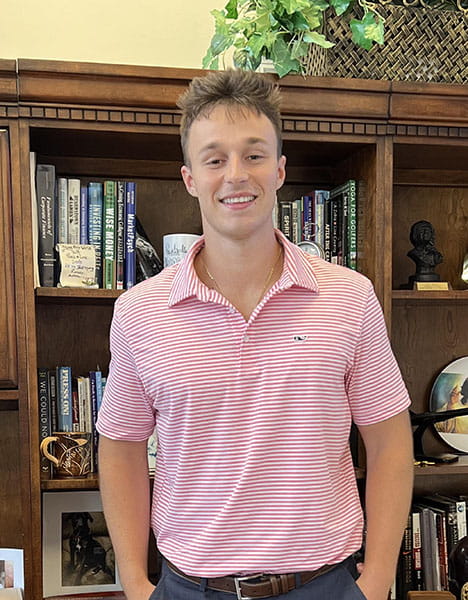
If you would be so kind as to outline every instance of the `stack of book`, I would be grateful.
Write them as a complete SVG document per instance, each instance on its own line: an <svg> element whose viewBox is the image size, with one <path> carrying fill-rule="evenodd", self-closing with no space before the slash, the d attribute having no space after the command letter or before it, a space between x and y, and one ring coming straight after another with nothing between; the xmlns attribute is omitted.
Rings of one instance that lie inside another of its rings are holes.
<svg viewBox="0 0 468 600"><path fill-rule="evenodd" d="M459 541L467 535L467 506L465 497L455 497L435 494L428 496L415 498L408 520L403 539L398 566L396 582L397 598L406 598L408 591L432 590L437 591L450 591L450 580L454 578L450 561L450 556Z"/></svg>
<svg viewBox="0 0 468 600"><path fill-rule="evenodd" d="M277 226L285 235L289 239L296 244L302 241L315 241L323 248L326 260L333 263L343 265L353 269L357 269L357 189L356 180L351 179L331 190L315 190L306 195L291 201L280 201L277 211Z"/></svg>
<svg viewBox="0 0 468 600"><path fill-rule="evenodd" d="M71 366L59 366L54 369L38 368L39 412L39 425L40 441L57 431L64 432L90 432L92 440L92 471L97 472L97 455L98 435L95 426L99 409L101 405L106 379L100 370L91 371L85 376L73 377ZM41 463L41 474L44 478L48 478L50 474L50 462L45 458Z"/></svg>
<svg viewBox="0 0 468 600"><path fill-rule="evenodd" d="M38 285L52 287L57 285L59 271L57 261L56 244L82 244L94 246L96 263L96 286L105 289L128 289L136 283L135 247L136 243L136 182L107 180L87 183L78 178L56 177L55 166L48 164L38 164L35 170L35 210L37 217Z"/></svg>

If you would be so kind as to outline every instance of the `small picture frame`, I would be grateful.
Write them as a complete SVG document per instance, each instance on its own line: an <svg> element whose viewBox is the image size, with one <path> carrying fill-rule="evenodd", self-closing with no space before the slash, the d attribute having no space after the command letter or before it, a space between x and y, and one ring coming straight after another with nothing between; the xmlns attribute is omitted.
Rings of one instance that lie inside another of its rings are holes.
<svg viewBox="0 0 468 600"><path fill-rule="evenodd" d="M98 491L68 491L43 493L43 597L76 594L122 591L112 545L105 521L100 495Z"/></svg>
<svg viewBox="0 0 468 600"><path fill-rule="evenodd" d="M10 589L24 590L24 566L23 551L22 549L0 548L0 589Z"/></svg>

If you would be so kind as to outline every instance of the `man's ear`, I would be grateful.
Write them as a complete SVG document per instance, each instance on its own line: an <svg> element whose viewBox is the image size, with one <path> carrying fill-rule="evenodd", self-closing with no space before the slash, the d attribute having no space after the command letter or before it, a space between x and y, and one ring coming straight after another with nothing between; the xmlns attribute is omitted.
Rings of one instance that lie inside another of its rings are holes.
<svg viewBox="0 0 468 600"><path fill-rule="evenodd" d="M196 187L190 168L185 165L181 166L181 174L186 188L189 194L194 197L198 197L198 195Z"/></svg>
<svg viewBox="0 0 468 600"><path fill-rule="evenodd" d="M277 183L276 190L280 189L282 186L285 180L286 174L286 158L283 154L279 159L278 161L277 174Z"/></svg>

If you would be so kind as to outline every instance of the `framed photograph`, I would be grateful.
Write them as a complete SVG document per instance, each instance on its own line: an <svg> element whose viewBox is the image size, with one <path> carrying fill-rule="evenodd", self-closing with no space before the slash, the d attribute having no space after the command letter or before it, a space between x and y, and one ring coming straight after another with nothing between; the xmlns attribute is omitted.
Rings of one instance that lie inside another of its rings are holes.
<svg viewBox="0 0 468 600"><path fill-rule="evenodd" d="M23 553L23 549L0 548L0 589L17 588L24 589L24 574Z"/></svg>
<svg viewBox="0 0 468 600"><path fill-rule="evenodd" d="M98 491L70 491L43 493L43 597L69 594L120 591L121 589L114 553L104 516L100 495Z"/></svg>
<svg viewBox="0 0 468 600"><path fill-rule="evenodd" d="M452 362L439 374L432 388L429 405L429 410L439 412L449 410L465 409L468 408L468 357L463 357ZM434 424L435 429L443 441L456 450L464 453L468 453L468 415L463 415L459 417L453 417L444 421Z"/></svg>

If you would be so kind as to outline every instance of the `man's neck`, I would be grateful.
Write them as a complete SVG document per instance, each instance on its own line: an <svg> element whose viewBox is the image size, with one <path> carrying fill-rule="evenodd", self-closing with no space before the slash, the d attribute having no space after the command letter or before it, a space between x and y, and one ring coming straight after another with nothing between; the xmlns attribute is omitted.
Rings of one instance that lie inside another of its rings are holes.
<svg viewBox="0 0 468 600"><path fill-rule="evenodd" d="M222 243L213 243L209 236L205 241L205 246L196 257L195 268L200 279L207 286L215 289L232 303L244 316L247 320L253 310L266 292L277 280L281 274L283 264L282 247L277 240L273 230L270 238L253 243L223 239Z"/></svg>

